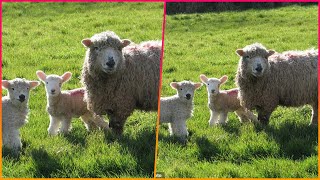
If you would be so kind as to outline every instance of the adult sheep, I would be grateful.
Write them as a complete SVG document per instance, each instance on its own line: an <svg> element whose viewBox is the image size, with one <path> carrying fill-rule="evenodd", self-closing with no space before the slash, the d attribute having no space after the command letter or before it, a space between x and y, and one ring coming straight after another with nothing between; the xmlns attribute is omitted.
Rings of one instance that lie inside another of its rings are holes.
<svg viewBox="0 0 320 180"><path fill-rule="evenodd" d="M160 74L160 65L161 45L161 41L148 41L137 44L131 43L131 41L126 39L121 40L113 31L106 31L95 35L90 38L82 40L82 44L87 48L85 59L83 66L81 80L86 90L85 94L85 98L87 102L88 109L98 115L103 115L107 114L109 118L109 126L116 134L121 134L126 120L132 113L136 109L147 111L156 111L158 106L158 97Z"/></svg>
<svg viewBox="0 0 320 180"><path fill-rule="evenodd" d="M308 104L312 106L312 116L310 124L317 124L318 118L318 81L317 76L318 50L313 49L302 51L288 51L281 53L277 53L272 50L267 50L262 44L256 43L247 46L242 49L236 50L236 53L241 57L238 68L236 78L236 83L240 90L239 98L242 105L251 110L256 109L258 113L258 120L264 124L268 124L269 120L271 114L278 105L292 107L296 107Z"/></svg>

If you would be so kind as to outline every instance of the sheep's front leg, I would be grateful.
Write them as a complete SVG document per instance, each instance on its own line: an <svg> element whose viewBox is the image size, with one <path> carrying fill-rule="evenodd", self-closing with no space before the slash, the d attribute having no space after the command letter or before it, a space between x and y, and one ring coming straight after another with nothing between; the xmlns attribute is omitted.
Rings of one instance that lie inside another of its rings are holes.
<svg viewBox="0 0 320 180"><path fill-rule="evenodd" d="M62 120L58 119L60 118L54 117L50 115L49 118L50 116L50 125L49 123L48 131L49 135L57 135L58 133L60 122Z"/></svg>
<svg viewBox="0 0 320 180"><path fill-rule="evenodd" d="M122 134L124 129L124 125L126 121L127 117L123 117L112 115L110 117L109 115L110 119L109 126L115 134L121 135Z"/></svg>
<svg viewBox="0 0 320 180"><path fill-rule="evenodd" d="M219 124L225 125L223 124L227 124L226 123L228 120L228 116L227 118L228 112L222 112L220 113Z"/></svg>
<svg viewBox="0 0 320 180"><path fill-rule="evenodd" d="M260 122L264 125L268 125L270 117L272 112L270 112L264 111L260 109L261 110L257 110L258 112L258 118L259 122Z"/></svg>
<svg viewBox="0 0 320 180"><path fill-rule="evenodd" d="M219 113L215 111L210 109L210 113L209 126L211 126L215 125L218 121Z"/></svg>
<svg viewBox="0 0 320 180"><path fill-rule="evenodd" d="M61 123L62 123L60 131L61 133L66 134L71 130L71 122L72 118L64 118Z"/></svg>

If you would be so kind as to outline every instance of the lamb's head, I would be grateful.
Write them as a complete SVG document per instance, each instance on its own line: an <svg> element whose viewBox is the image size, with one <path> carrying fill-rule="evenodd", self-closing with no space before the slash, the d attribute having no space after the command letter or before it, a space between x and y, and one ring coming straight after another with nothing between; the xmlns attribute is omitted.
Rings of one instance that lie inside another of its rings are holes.
<svg viewBox="0 0 320 180"><path fill-rule="evenodd" d="M240 60L240 64L242 69L246 74L250 74L254 76L255 77L262 77L264 74L269 68L268 57L275 53L275 51L271 50L267 50L263 45L258 43L253 43L255 44L248 45L241 49L236 50L236 53L241 57Z"/></svg>
<svg viewBox="0 0 320 180"><path fill-rule="evenodd" d="M215 96L219 94L220 90L220 86L226 82L228 78L226 75L222 76L220 79L216 78L208 78L203 74L200 75L200 80L206 85L207 89L209 95L213 95Z"/></svg>
<svg viewBox="0 0 320 180"><path fill-rule="evenodd" d="M47 75L42 71L38 70L36 73L38 77L45 85L47 96L50 97L50 96L53 97L58 96L61 92L61 87L64 82L66 82L71 79L72 74L69 72L64 73L62 76L56 75L55 74Z"/></svg>
<svg viewBox="0 0 320 180"><path fill-rule="evenodd" d="M12 103L15 105L27 104L28 103L29 95L30 90L36 87L41 83L37 81L29 81L24 79L18 78L15 79L11 80L2 80L2 87L8 91L8 94Z"/></svg>
<svg viewBox="0 0 320 180"><path fill-rule="evenodd" d="M122 52L123 48L131 43L131 41L126 39L121 40L114 32L110 31L106 31L98 34L95 34L93 37L85 39L82 40L82 44L87 48L87 54L90 58L91 62L89 63L95 63L95 67L107 74L112 74L114 73L124 65L123 59L124 59Z"/></svg>
<svg viewBox="0 0 320 180"><path fill-rule="evenodd" d="M184 81L180 82L171 82L170 85L172 88L177 90L178 95L182 100L187 101L192 101L193 99L195 90L201 87L202 85L202 83L194 83L190 81Z"/></svg>

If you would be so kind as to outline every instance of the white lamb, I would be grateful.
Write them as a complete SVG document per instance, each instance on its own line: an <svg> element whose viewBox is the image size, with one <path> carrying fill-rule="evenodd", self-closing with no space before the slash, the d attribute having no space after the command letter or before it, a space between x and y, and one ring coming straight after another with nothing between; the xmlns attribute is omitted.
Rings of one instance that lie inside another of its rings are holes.
<svg viewBox="0 0 320 180"><path fill-rule="evenodd" d="M50 120L50 124L47 132L51 135L57 135L61 123L60 133L68 133L71 128L71 122L72 118L76 118L81 117L86 126L87 130L89 130L100 127L104 129L108 129L109 127L108 123L104 121L102 117L95 115L88 110L86 102L84 100L84 95L85 91L84 88L72 89L74 90L61 91L61 87L63 83L68 81L72 75L69 71L60 76L52 74L47 76L43 71L37 71L36 73L39 79L45 84L47 97L47 110L49 114Z"/></svg>
<svg viewBox="0 0 320 180"><path fill-rule="evenodd" d="M29 94L30 90L38 86L41 83L37 81L30 81L23 79L18 78L11 80L2 80L2 87L8 91L8 95L2 98L2 145L12 150L16 154L22 147L19 129L28 122L27 120L29 111L28 106Z"/></svg>
<svg viewBox="0 0 320 180"><path fill-rule="evenodd" d="M170 85L173 89L176 89L177 93L176 95L168 97L162 97L160 100L160 123L169 123L169 131L171 136L175 135L184 140L188 135L186 123L187 119L191 117L193 112L193 101L194 91L202 86L202 83L195 83L188 81L183 81L181 82L171 82Z"/></svg>
<svg viewBox="0 0 320 180"><path fill-rule="evenodd" d="M236 88L228 90L220 90L220 86L226 82L228 78L226 75L222 76L220 79L214 78L210 78L208 79L205 75L201 74L199 79L206 85L208 94L208 106L210 110L210 116L209 125L212 126L216 124L226 124L228 120L227 116L229 112L235 112L239 118L240 122L246 122L250 120L257 123L257 117L250 111L241 106L238 97L239 90Z"/></svg>

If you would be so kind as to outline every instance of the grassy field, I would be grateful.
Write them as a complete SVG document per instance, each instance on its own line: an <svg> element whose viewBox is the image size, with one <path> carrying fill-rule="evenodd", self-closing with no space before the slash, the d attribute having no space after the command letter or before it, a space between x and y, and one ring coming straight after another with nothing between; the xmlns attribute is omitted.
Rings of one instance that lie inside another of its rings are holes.
<svg viewBox="0 0 320 180"><path fill-rule="evenodd" d="M49 74L53 73L61 75L66 71L72 71L73 79L64 85L62 89L69 89L80 87L79 78L85 53L85 49L81 43L82 39L90 37L94 34L107 30L115 31L121 38L127 38L135 42L156 39L161 39L163 12L163 3L3 3L3 79L10 79L21 77L33 80L37 79L35 72L39 69ZM127 121L123 137L117 139L106 135L101 131L87 133L83 124L79 119L74 119L71 134L64 136L49 137L47 131L49 119L46 109L46 102L44 84L32 91L29 104L31 111L28 124L21 129L22 139L24 146L19 158L14 158L10 156L3 156L2 162L3 166L3 177L132 177L153 177L155 141L155 129L157 113L151 113L135 112ZM3 96L7 92L2 92Z"/></svg>
<svg viewBox="0 0 320 180"><path fill-rule="evenodd" d="M157 162L157 172L164 172L166 177L318 177L318 156L317 127L308 126L311 113L310 107L306 106L298 108L286 108L280 107L272 114L270 124L264 128L249 123L241 125L234 113L228 114L229 122L226 126L209 127L208 122L210 114L207 105L207 95L206 88L202 87L195 95L195 104L194 115L187 123L189 131L191 135L185 145L181 144L169 137L167 125L161 125L159 136L159 154ZM259 42L270 48L280 51L297 49L301 50L313 47L317 48L317 6L291 6L269 10L253 10L216 13L170 15L167 19L165 37L165 51L162 88L162 96L168 96L177 93L168 85L172 81L192 80L199 83L199 75L203 73L210 77L220 77L225 74L229 76L229 81L221 88L226 89L235 87L234 80L239 58L235 53L236 49L255 42Z"/></svg>

